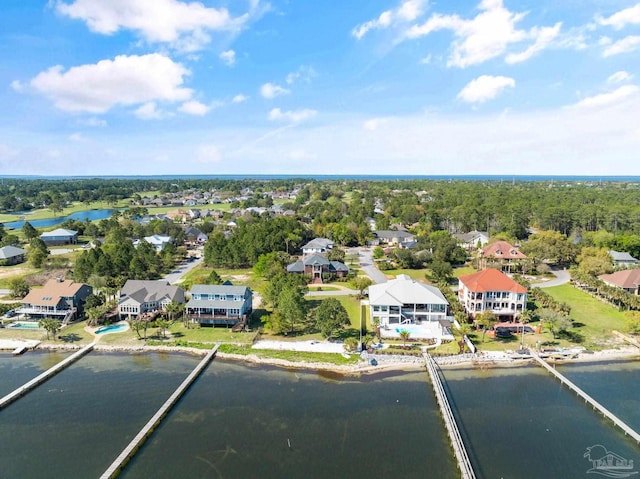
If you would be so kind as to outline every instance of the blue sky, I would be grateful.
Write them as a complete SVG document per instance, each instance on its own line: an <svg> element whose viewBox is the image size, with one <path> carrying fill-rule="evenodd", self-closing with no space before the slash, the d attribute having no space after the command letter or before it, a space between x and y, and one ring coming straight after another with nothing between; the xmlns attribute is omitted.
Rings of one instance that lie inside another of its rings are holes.
<svg viewBox="0 0 640 479"><path fill-rule="evenodd" d="M292 0L204 0L197 2L174 0L4 0L0 26L0 109L0 175L273 174L362 174L437 175L477 174L640 175L640 2L612 0L478 0L474 1Z"/></svg>

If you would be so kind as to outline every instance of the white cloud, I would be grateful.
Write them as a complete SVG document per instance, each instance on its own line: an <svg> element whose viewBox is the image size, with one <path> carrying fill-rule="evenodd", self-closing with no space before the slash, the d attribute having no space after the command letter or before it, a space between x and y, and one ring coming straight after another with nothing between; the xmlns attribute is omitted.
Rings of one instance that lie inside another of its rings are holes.
<svg viewBox="0 0 640 479"><path fill-rule="evenodd" d="M278 85L273 83L266 83L261 86L260 91L261 95L265 98L270 99L283 95L291 93L289 92L291 91Z"/></svg>
<svg viewBox="0 0 640 479"><path fill-rule="evenodd" d="M225 8L215 8L205 7L201 2L185 2L174 0L76 0L71 3L57 1L56 8L58 12L71 18L84 21L91 31L109 36L123 29L131 30L150 43L165 43L184 51L195 51L203 48L211 39L209 32L216 31L238 31L259 9L256 1L253 10L234 19Z"/></svg>
<svg viewBox="0 0 640 479"><path fill-rule="evenodd" d="M192 100L182 104L179 108L180 111L187 114L198 116L203 116L207 114L211 110L211 106L202 103L194 100Z"/></svg>
<svg viewBox="0 0 640 479"><path fill-rule="evenodd" d="M312 160L316 159L318 157L313 153L311 153L304 149L300 148L301 149L294 149L289 152L287 156L290 159L295 161Z"/></svg>
<svg viewBox="0 0 640 479"><path fill-rule="evenodd" d="M640 90L637 85L624 85L611 92L604 93L585 98L576 103L573 107L582 108L600 108L615 105L627 100L631 97L636 96Z"/></svg>
<svg viewBox="0 0 640 479"><path fill-rule="evenodd" d="M236 54L234 50L228 50L221 52L219 56L220 58L226 65L231 66L235 64L236 58Z"/></svg>
<svg viewBox="0 0 640 479"><path fill-rule="evenodd" d="M74 133L70 135L69 135L68 139L74 142L85 142L89 140L81 134L79 133Z"/></svg>
<svg viewBox="0 0 640 479"><path fill-rule="evenodd" d="M468 20L462 18L456 14L446 15L435 13L421 25L414 25L406 31L405 36L409 38L418 38L440 30L451 30L456 38L451 45L451 53L446 65L463 68L482 63L490 59L504 55L511 45L526 42L532 42L523 52L509 54L505 60L509 63L515 63L527 60L534 54L549 47L559 34L562 23L558 23L551 27L534 27L529 30L520 30L515 27L525 17L526 13L514 13L505 8L501 0L482 0L478 7L480 11L474 18Z"/></svg>
<svg viewBox="0 0 640 479"><path fill-rule="evenodd" d="M231 99L232 103L242 103L248 101L249 97L243 94L237 94Z"/></svg>
<svg viewBox="0 0 640 479"><path fill-rule="evenodd" d="M534 27L529 34L534 38L534 43L530 45L527 49L519 53L514 53L507 55L505 59L506 63L513 64L528 60L531 57L536 53L545 49L557 38L560 32L561 22L557 22L553 27L544 27L540 28Z"/></svg>
<svg viewBox="0 0 640 479"><path fill-rule="evenodd" d="M630 74L626 71L619 71L614 73L607 78L607 83L621 83L630 81L633 77L634 76Z"/></svg>
<svg viewBox="0 0 640 479"><path fill-rule="evenodd" d="M93 118L81 119L78 120L78 124L85 126L94 127L106 127L107 125L107 121L103 119L92 117Z"/></svg>
<svg viewBox="0 0 640 479"><path fill-rule="evenodd" d="M364 129L369 131L373 131L377 130L380 126L386 122L386 119L382 118L374 118L367 120L363 123L363 127Z"/></svg>
<svg viewBox="0 0 640 479"><path fill-rule="evenodd" d="M302 65L295 71L288 74L285 80L288 85L292 85L294 83L299 80L309 83L311 79L317 76L317 74L313 68L308 66Z"/></svg>
<svg viewBox="0 0 640 479"><path fill-rule="evenodd" d="M152 101L142 105L134 111L135 116L143 120L160 120L168 117L167 112L158 109L156 103Z"/></svg>
<svg viewBox="0 0 640 479"><path fill-rule="evenodd" d="M391 10L387 10L383 12L376 18L356 26L352 31L352 36L359 40L363 38L369 31L379 29L386 29L395 24L400 24L413 21L422 15L426 4L426 0L405 0L396 8Z"/></svg>
<svg viewBox="0 0 640 479"><path fill-rule="evenodd" d="M11 82L10 86L14 91L19 92L23 92L25 88L25 85L21 82L19 80L15 80Z"/></svg>
<svg viewBox="0 0 640 479"><path fill-rule="evenodd" d="M205 144L199 146L196 151L195 158L197 163L204 164L214 164L222 162L222 154L220 149L217 145L213 144Z"/></svg>
<svg viewBox="0 0 640 479"><path fill-rule="evenodd" d="M73 112L103 113L118 105L132 105L156 101L174 102L188 100L192 94L192 90L182 87L184 79L189 73L187 69L163 55L155 53L141 56L118 56L113 60L102 60L97 63L73 67L64 72L63 66L54 66L34 77L30 83L33 88L52 99L56 107L62 110Z"/></svg>
<svg viewBox="0 0 640 479"><path fill-rule="evenodd" d="M310 119L317 115L317 111L312 109L306 109L291 111L283 111L279 108L273 108L269 114L268 119L272 121L288 121L296 123Z"/></svg>
<svg viewBox="0 0 640 479"><path fill-rule="evenodd" d="M607 18L597 17L596 20L600 25L610 26L618 30L621 29L627 25L636 25L640 24L640 2L634 6L624 9L615 13Z"/></svg>
<svg viewBox="0 0 640 479"><path fill-rule="evenodd" d="M460 92L457 97L462 100L469 103L482 103L494 98L506 88L515 88L515 79L503 76L498 76L482 75L468 83Z"/></svg>
<svg viewBox="0 0 640 479"><path fill-rule="evenodd" d="M602 45L607 45L603 52L603 57L607 57L619 54L632 52L640 48L640 35L632 35L624 38L615 42L607 41L606 37L599 43Z"/></svg>

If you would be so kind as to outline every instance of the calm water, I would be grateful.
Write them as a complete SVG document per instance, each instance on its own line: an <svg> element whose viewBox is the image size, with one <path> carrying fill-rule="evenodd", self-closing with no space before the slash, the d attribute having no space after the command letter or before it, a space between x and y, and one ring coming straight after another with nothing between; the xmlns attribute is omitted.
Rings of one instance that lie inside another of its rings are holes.
<svg viewBox="0 0 640 479"><path fill-rule="evenodd" d="M438 478L459 477L426 373L416 373L348 379L315 373L247 366L215 360L124 470L123 478L339 478L343 477ZM176 354L101 354L93 352L0 413L1 477L98 477L200 359ZM637 446L539 367L526 366L513 368L445 370L446 386L455 398L454 409L479 478L587 478L591 463L583 457L587 447L598 444L640 465ZM640 370L639 362L562 366L563 372L625 419L640 422L640 383L632 380ZM63 357L55 353L29 353L19 359L0 355L0 393L7 392Z"/></svg>
<svg viewBox="0 0 640 479"><path fill-rule="evenodd" d="M426 373L414 373L392 378L336 381L311 373L255 368L215 361L141 452L125 471L124 478L224 477L229 478L338 478L342 477L451 478L459 477L427 379Z"/></svg>
<svg viewBox="0 0 640 479"><path fill-rule="evenodd" d="M35 228L44 228L58 225L70 219L73 220L83 221L87 220L91 221L109 218L115 210L111 209L94 209L96 210L79 211L63 217L59 217L36 220L29 220L30 224ZM25 221L16 221L4 223L4 227L7 229L21 229L24 225Z"/></svg>
<svg viewBox="0 0 640 479"><path fill-rule="evenodd" d="M637 446L619 430L585 405L582 401L541 368L535 365L512 368L446 370L444 374L449 389L453 395L462 432L470 447L470 455L479 477L528 479L555 478L563 479L593 477L585 472L591 468L591 463L583 457L587 447L599 444L639 465L640 456ZM628 384L637 396L640 391L640 384ZM606 371L606 367L601 367L598 376Z"/></svg>
<svg viewBox="0 0 640 479"><path fill-rule="evenodd" d="M68 368L0 412L0 478L98 478L195 365L199 359L194 357L153 353L141 355L103 354L92 352ZM29 353L25 355L40 358L44 367L50 366L51 358L48 353ZM0 363L0 382L4 390L6 363ZM45 368L36 366L36 370Z"/></svg>

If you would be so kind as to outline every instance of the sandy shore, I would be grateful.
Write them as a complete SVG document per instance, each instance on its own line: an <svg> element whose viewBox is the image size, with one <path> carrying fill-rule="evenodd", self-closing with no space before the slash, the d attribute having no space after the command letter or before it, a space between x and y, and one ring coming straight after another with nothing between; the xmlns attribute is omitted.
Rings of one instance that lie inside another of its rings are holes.
<svg viewBox="0 0 640 479"><path fill-rule="evenodd" d="M255 354L242 355L219 352L216 354L220 359L244 362L259 365L266 365L290 369L303 369L333 372L344 375L358 375L388 372L423 371L425 367L423 358L406 356L400 357L379 355L375 357L378 362L377 366L372 366L368 361L360 360L357 364L349 365L339 365L331 363L296 361L290 361L277 358L260 357ZM594 362L627 359L640 359L640 349L629 347L581 354L573 358L547 360L551 362ZM532 359L522 359L510 360L507 355L500 356L496 353L447 364L440 364L440 367L448 368L476 366L481 367L504 367L515 366L530 363ZM170 353L175 352L200 356L206 355L208 350L184 347L156 346L132 346L102 345L98 343L94 349L101 352L115 352L144 353L149 351ZM83 347L78 345L60 344L46 342L38 345L38 349L74 351Z"/></svg>

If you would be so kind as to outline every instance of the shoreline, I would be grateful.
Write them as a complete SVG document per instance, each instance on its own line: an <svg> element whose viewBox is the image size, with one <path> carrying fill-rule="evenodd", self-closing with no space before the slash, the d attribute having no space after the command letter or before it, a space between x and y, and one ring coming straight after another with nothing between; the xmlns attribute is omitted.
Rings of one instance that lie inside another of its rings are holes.
<svg viewBox="0 0 640 479"><path fill-rule="evenodd" d="M425 365L422 357L392 357L376 356L378 364L374 366L362 360L352 365L341 365L330 363L302 361L293 361L276 358L260 357L254 353L246 355L229 353L217 352L216 356L220 359L246 363L250 365L258 365L271 366L286 369L323 371L348 376L374 375L379 373L398 372L416 372L425 370ZM514 367L531 363L532 358L520 358L514 359L505 354L498 355L494 353L486 356L463 358L456 362L456 355L445 357L452 360L451 364L439 363L439 367L445 369L463 367L493 368L498 367ZM575 357L559 359L546 359L549 364L580 363L594 363L621 360L640 360L640 350L632 347L625 348L605 350L589 353L582 353ZM195 348L172 346L157 346L103 345L97 343L93 350L100 352L144 353L148 352L179 353L200 356L206 355L209 350ZM81 348L81 345L41 343L35 349L55 351L74 351Z"/></svg>

